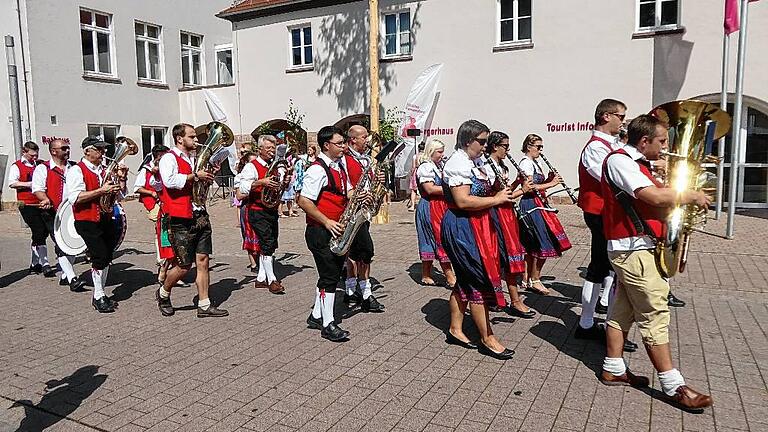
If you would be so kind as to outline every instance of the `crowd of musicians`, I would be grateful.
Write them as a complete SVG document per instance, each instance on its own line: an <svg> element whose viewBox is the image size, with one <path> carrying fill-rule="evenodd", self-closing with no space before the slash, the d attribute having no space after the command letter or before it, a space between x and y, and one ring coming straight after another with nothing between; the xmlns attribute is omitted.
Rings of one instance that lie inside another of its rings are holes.
<svg viewBox="0 0 768 432"><path fill-rule="evenodd" d="M643 344L657 372L662 391L671 402L687 410L699 410L712 404L711 397L691 389L673 364L669 344L670 307L685 304L670 294L668 280L659 273L653 251L662 229L664 212L678 203L708 206L710 198L701 191L674 192L659 181L667 166L661 155L668 142L667 126L651 115L640 115L628 123L625 103L607 98L595 107L595 128L579 158L579 195L577 199L545 157L543 137L529 133L515 146L508 135L471 119L458 128L455 148L447 158L445 143L434 138L426 143L413 168L414 182L421 198L414 210L423 285L435 285L432 261L437 260L450 290L450 321L445 341L505 361L515 354L494 334L489 312L503 312L522 319L532 319L537 314L523 302L521 295L548 295L551 291L540 280L545 261L559 257L572 246L546 191L562 187L578 203L591 234L590 260L581 294L582 309L574 337L604 342L607 352L598 378L603 384L648 387L649 378L632 374L624 362L622 351L634 352L639 346L626 338L632 325L637 324ZM263 202L265 189L280 190L286 203L294 200L306 215L306 244L314 259L317 276L314 304L306 325L330 341L345 341L351 337L335 317L336 290L340 280L344 280L343 302L370 313L386 311L373 294L370 274L375 249L368 221L357 231L347 254L339 255L330 248L331 239L345 233L341 217L351 199L366 203L374 199L369 192L355 190L364 178L382 176L369 168L375 161L368 153L369 132L358 124L344 131L329 125L318 130L316 147L294 161L295 169L271 172L279 140L273 135L259 135L255 149L241 152L234 185L244 246L256 275L255 286L281 296L288 289L275 273L274 256L278 247L280 210ZM9 185L17 191L21 215L32 231L30 272L54 278L57 270L49 262L45 239L51 235L57 210L66 200L72 205L77 233L86 243L92 278L92 306L100 313L114 312L119 304L104 292L116 243L115 214L100 206L102 196L125 194L126 169L117 178L106 175L103 161L107 144L97 137L86 137L82 143L84 157L77 164L69 160L70 145L59 139L49 143L50 161L40 162L36 143L25 143L22 156L10 169ZM152 156L140 169L134 188L154 225L159 273L155 299L162 316L175 315L171 292L194 265L196 269L197 317L226 317L229 312L209 300L209 256L213 253L211 223L204 204L193 201L193 185L213 182L215 170L195 170L196 128L182 123L172 128L173 147L153 147ZM86 290L73 269L74 258L55 247L61 282L73 291ZM465 334L463 322L467 309L480 337L476 341ZM290 191L280 189L286 176L292 176ZM607 314L604 326L597 323L595 313Z"/></svg>

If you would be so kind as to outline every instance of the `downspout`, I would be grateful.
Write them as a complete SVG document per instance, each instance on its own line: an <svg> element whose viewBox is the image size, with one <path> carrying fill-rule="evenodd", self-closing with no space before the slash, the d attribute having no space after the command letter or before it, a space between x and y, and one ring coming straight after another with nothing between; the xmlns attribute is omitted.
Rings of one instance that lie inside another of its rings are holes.
<svg viewBox="0 0 768 432"><path fill-rule="evenodd" d="M22 26L22 22L20 6L20 0L16 0L18 25L19 29L19 44L21 52L22 68L25 100L26 116L26 121L27 125L25 129L25 138L27 141L32 140L31 131L31 123L32 121L30 113L30 109L28 85L28 71L26 66L25 43L25 37Z"/></svg>

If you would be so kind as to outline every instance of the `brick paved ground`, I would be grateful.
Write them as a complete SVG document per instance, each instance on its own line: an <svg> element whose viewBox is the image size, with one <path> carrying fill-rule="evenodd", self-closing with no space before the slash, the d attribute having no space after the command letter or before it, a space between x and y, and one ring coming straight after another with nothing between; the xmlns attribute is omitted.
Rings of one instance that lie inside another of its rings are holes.
<svg viewBox="0 0 768 432"><path fill-rule="evenodd" d="M308 431L587 430L768 430L768 342L765 335L768 328L768 220L740 215L735 242L696 234L687 274L674 280L676 294L688 301L688 307L672 312L673 354L690 385L713 394L716 406L700 415L685 414L656 399L658 381L650 392L601 386L594 375L603 355L603 347L572 338L579 311L580 272L586 264L588 234L576 208L563 205L560 215L575 245L563 258L546 265L545 274L555 294L549 297L527 296L526 302L540 313L535 320L516 320L494 313L494 328L505 344L518 352L513 360L503 363L445 343L442 332L448 326L447 289L416 285L417 251L412 215L395 206L392 224L372 228L378 251L372 274L383 286L375 293L387 307L386 314L368 315L341 309L344 327L352 332L351 342L333 345L305 326L317 274L304 244L302 219L283 219L277 269L288 289L283 297L252 289L253 274L245 272L247 260L241 252L233 210L222 204L213 207L215 252L211 297L232 312L226 319L198 320L192 307L193 287L174 290L174 305L184 308L171 318L161 318L153 299L154 264L149 223L135 202L126 204L130 218L129 235L110 275L109 288L122 305L115 315L98 315L89 305L89 294L74 294L41 276L23 276L27 260L27 238L16 213L0 212L0 245L3 251L0 278L0 430L107 430L111 431L294 430ZM652 368L643 351L626 357L633 370L649 374ZM722 222L709 224L709 229L723 233Z"/></svg>

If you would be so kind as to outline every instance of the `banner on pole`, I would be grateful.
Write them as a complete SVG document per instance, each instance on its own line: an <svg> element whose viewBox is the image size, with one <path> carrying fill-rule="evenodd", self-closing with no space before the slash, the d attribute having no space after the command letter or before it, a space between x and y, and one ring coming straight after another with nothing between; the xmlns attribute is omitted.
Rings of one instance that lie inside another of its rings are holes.
<svg viewBox="0 0 768 432"><path fill-rule="evenodd" d="M398 135L404 139L406 146L395 160L395 177L405 177L409 175L412 163L413 156L415 152L413 139L407 136L407 130L412 129L426 130L426 123L433 106L442 70L444 64L435 64L426 68L417 78L410 91L406 101L404 118L398 128Z"/></svg>

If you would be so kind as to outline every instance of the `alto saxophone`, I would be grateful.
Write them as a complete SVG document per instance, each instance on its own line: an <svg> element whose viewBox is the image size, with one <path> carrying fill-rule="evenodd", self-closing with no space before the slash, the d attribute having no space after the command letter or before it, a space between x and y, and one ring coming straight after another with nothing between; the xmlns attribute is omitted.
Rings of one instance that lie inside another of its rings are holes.
<svg viewBox="0 0 768 432"><path fill-rule="evenodd" d="M365 222L370 222L373 217L377 215L388 192L386 182L379 181L380 174L385 174L389 171L391 162L390 154L380 161L376 157L381 149L382 141L379 135L372 133L369 137L369 144L372 148L372 162L364 171L362 176L355 188L340 219L339 223L345 227L341 236L333 236L329 243L330 249L334 254L341 256L346 255L359 230ZM362 197L367 191L373 196L370 205Z"/></svg>

